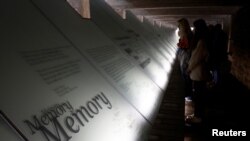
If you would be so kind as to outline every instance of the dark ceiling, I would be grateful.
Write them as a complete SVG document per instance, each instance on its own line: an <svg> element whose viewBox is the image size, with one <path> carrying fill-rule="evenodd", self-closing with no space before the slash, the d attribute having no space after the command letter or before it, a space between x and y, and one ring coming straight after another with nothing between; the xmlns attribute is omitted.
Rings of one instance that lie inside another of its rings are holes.
<svg viewBox="0 0 250 141"><path fill-rule="evenodd" d="M191 22L196 19L201 18L205 19L208 24L213 24L220 23L224 24L230 21L231 15L240 7L244 5L244 0L105 0L113 9L125 18L126 16L126 11L130 11L137 16L148 20L154 23L162 25L170 24L175 25L176 21L181 17L185 17Z"/></svg>

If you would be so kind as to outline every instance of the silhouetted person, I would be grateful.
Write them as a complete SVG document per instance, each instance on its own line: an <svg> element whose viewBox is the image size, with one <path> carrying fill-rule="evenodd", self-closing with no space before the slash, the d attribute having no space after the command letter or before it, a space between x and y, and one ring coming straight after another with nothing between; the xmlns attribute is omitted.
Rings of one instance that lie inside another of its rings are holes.
<svg viewBox="0 0 250 141"><path fill-rule="evenodd" d="M187 19L183 18L182 18L177 21L178 22L179 36L179 41L177 44L178 48L177 55L179 62L182 75L184 79L185 85L185 89L186 96L191 96L191 81L188 74L187 75L187 70L188 62L190 58L191 54L191 41L193 37L193 32L192 34L191 28Z"/></svg>
<svg viewBox="0 0 250 141"><path fill-rule="evenodd" d="M187 72L189 73L190 78L192 81L193 98L195 111L194 113L194 117L193 117L189 120L192 122L201 122L203 117L204 117L205 107L204 102L205 104L205 96L207 91L206 88L206 84L207 82L210 78L208 67L206 62L209 56L208 47L208 28L205 21L203 19L199 19L195 21L194 20L193 26L194 24L194 37L193 48L190 60L189 60Z"/></svg>
<svg viewBox="0 0 250 141"><path fill-rule="evenodd" d="M222 25L220 24L216 24L210 32L210 43L208 50L209 48L209 58L208 62L209 68L213 74L217 77L215 78L214 78L216 82L220 81L221 77L222 77L223 73L227 73L229 70L229 63L227 59L227 52L228 40L228 36L222 29Z"/></svg>

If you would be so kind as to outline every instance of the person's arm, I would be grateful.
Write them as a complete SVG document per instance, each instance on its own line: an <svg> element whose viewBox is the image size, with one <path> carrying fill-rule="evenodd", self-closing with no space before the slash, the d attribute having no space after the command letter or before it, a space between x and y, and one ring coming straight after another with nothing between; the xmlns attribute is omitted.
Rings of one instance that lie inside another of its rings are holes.
<svg viewBox="0 0 250 141"><path fill-rule="evenodd" d="M188 64L188 68L187 70L188 72L192 71L195 67L204 61L206 56L205 57L206 53L206 45L204 41L205 40L199 40L196 47L192 52L191 57Z"/></svg>

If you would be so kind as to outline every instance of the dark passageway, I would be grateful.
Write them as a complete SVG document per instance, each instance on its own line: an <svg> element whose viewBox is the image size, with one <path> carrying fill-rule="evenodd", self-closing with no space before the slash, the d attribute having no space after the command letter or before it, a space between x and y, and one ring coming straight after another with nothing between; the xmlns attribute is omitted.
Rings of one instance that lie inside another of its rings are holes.
<svg viewBox="0 0 250 141"><path fill-rule="evenodd" d="M195 141L214 140L211 137L212 129L229 130L231 129L237 131L249 131L249 116L247 113L249 105L250 107L249 98L249 89L241 83L234 77L230 74L226 74L222 81L220 85L210 91L207 96L206 107L206 117L205 121L202 125L196 124L192 124L184 123L184 118L182 113L189 112L193 110L187 102L185 107L185 103L184 99L185 95L183 78L181 77L178 63L177 61L173 67L173 71L170 78L169 84L166 90L159 112L151 130L149 136L149 141L181 140L184 138L185 141Z"/></svg>
<svg viewBox="0 0 250 141"><path fill-rule="evenodd" d="M245 136L249 137L250 77L249 19L250 11L243 0L101 0L13 0L3 1L0 7L1 12L0 31L0 68L0 141L30 140L35 141L178 141L199 141L224 140L228 138L214 136ZM244 140L247 138L234 137L236 141Z"/></svg>

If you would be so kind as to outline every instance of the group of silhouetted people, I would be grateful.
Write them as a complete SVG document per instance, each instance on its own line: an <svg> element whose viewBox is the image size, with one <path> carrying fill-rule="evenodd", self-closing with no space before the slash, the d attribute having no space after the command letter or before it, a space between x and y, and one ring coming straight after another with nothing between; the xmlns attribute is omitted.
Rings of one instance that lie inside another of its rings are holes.
<svg viewBox="0 0 250 141"><path fill-rule="evenodd" d="M207 23L202 19L195 20L193 23L193 32L187 19L183 18L178 21L178 25L179 31L178 33L179 37L179 41L177 44L178 48L177 55L180 65L181 72L184 79L185 85L186 96L191 97L194 103L195 112L193 116L186 117L186 120L197 122L201 122L204 115L204 110L205 96L208 91L208 88L214 86L218 82L223 71L226 70L224 65L227 61L227 45L228 37L226 33L222 29L222 25L220 24L207 26Z"/></svg>
<svg viewBox="0 0 250 141"><path fill-rule="evenodd" d="M249 11L250 11L249 7L243 7L236 13L232 22L232 34L229 40L227 33L223 31L221 24L212 25L208 25L204 19L198 19L193 22L193 30L191 30L191 26L186 18L182 18L176 22L178 22L178 27L179 31L178 33L179 37L177 56L180 65L180 69L185 83L185 88L186 96L190 97L194 104L194 114L189 116L185 117L185 121L188 122L201 123L205 115L206 95L215 87L220 84L224 74L230 73L230 63L237 63L236 60L230 61L227 59L233 56L234 52L228 51L228 41L233 39L233 45L229 48L241 48L250 53L248 44L249 42L247 38L250 31L250 27L247 23L248 23Z"/></svg>

